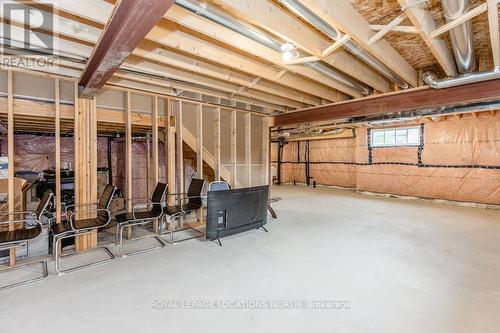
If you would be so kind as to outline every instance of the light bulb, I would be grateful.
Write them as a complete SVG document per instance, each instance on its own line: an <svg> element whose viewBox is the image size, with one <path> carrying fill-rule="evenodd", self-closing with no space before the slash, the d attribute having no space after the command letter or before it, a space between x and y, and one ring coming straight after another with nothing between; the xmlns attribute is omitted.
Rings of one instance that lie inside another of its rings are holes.
<svg viewBox="0 0 500 333"><path fill-rule="evenodd" d="M281 45L281 51L283 52L292 51L295 47L294 45L288 42Z"/></svg>
<svg viewBox="0 0 500 333"><path fill-rule="evenodd" d="M282 53L282 57L285 62L287 62L291 60L292 60L293 56L292 52L290 51L286 51Z"/></svg>

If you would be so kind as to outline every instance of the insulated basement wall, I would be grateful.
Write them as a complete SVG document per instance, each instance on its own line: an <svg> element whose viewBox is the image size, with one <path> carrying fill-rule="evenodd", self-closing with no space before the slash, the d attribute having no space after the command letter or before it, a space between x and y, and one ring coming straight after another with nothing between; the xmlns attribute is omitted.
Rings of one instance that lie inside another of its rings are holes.
<svg viewBox="0 0 500 333"><path fill-rule="evenodd" d="M371 129L367 127L356 127L356 137L351 139L337 139L309 141L311 178L319 184L346 187L364 191L489 204L500 204L500 116L498 112L494 115L487 111L476 115L464 115L460 118L452 117L439 121L430 121L419 125L423 130L423 143L418 147L394 147L372 148L369 144L369 134ZM305 142L292 142L284 147L282 170L282 182L306 182L304 152ZM276 163L276 154L272 161Z"/></svg>

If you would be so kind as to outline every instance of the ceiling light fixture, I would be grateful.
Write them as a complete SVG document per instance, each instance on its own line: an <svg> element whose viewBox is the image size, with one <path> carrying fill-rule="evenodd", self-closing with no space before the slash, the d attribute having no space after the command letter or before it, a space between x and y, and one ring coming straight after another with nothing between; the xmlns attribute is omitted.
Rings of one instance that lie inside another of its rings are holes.
<svg viewBox="0 0 500 333"><path fill-rule="evenodd" d="M291 43L287 42L283 44L282 44L280 48L282 52L282 57L285 62L287 62L293 59L298 57L299 55L298 51L296 51L296 46Z"/></svg>

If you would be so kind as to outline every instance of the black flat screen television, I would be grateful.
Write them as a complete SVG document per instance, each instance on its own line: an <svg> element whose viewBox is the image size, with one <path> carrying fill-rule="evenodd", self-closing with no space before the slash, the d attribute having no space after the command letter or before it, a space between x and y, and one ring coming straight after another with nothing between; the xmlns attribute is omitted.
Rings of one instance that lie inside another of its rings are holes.
<svg viewBox="0 0 500 333"><path fill-rule="evenodd" d="M217 240L225 236L231 235L253 229L257 229L264 226L267 222L267 210L269 186L259 186L246 188L216 191L209 191L207 201L207 216L206 239L211 240Z"/></svg>

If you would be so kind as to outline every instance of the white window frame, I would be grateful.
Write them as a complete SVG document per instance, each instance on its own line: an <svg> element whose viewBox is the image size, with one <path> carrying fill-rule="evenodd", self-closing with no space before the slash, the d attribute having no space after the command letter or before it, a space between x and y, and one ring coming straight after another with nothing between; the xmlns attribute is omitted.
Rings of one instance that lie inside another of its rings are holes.
<svg viewBox="0 0 500 333"><path fill-rule="evenodd" d="M397 127L377 129L372 129L371 131L370 144L372 148L385 147L418 147L421 142L421 126L412 126L410 127ZM378 143L374 143L375 133L380 132L386 133L387 132L394 131L394 135L396 139L396 131L401 130L407 130L407 140L408 138L408 130L412 129L417 129L418 133L417 142L413 142L399 143L395 141L394 143L386 143L382 144Z"/></svg>

